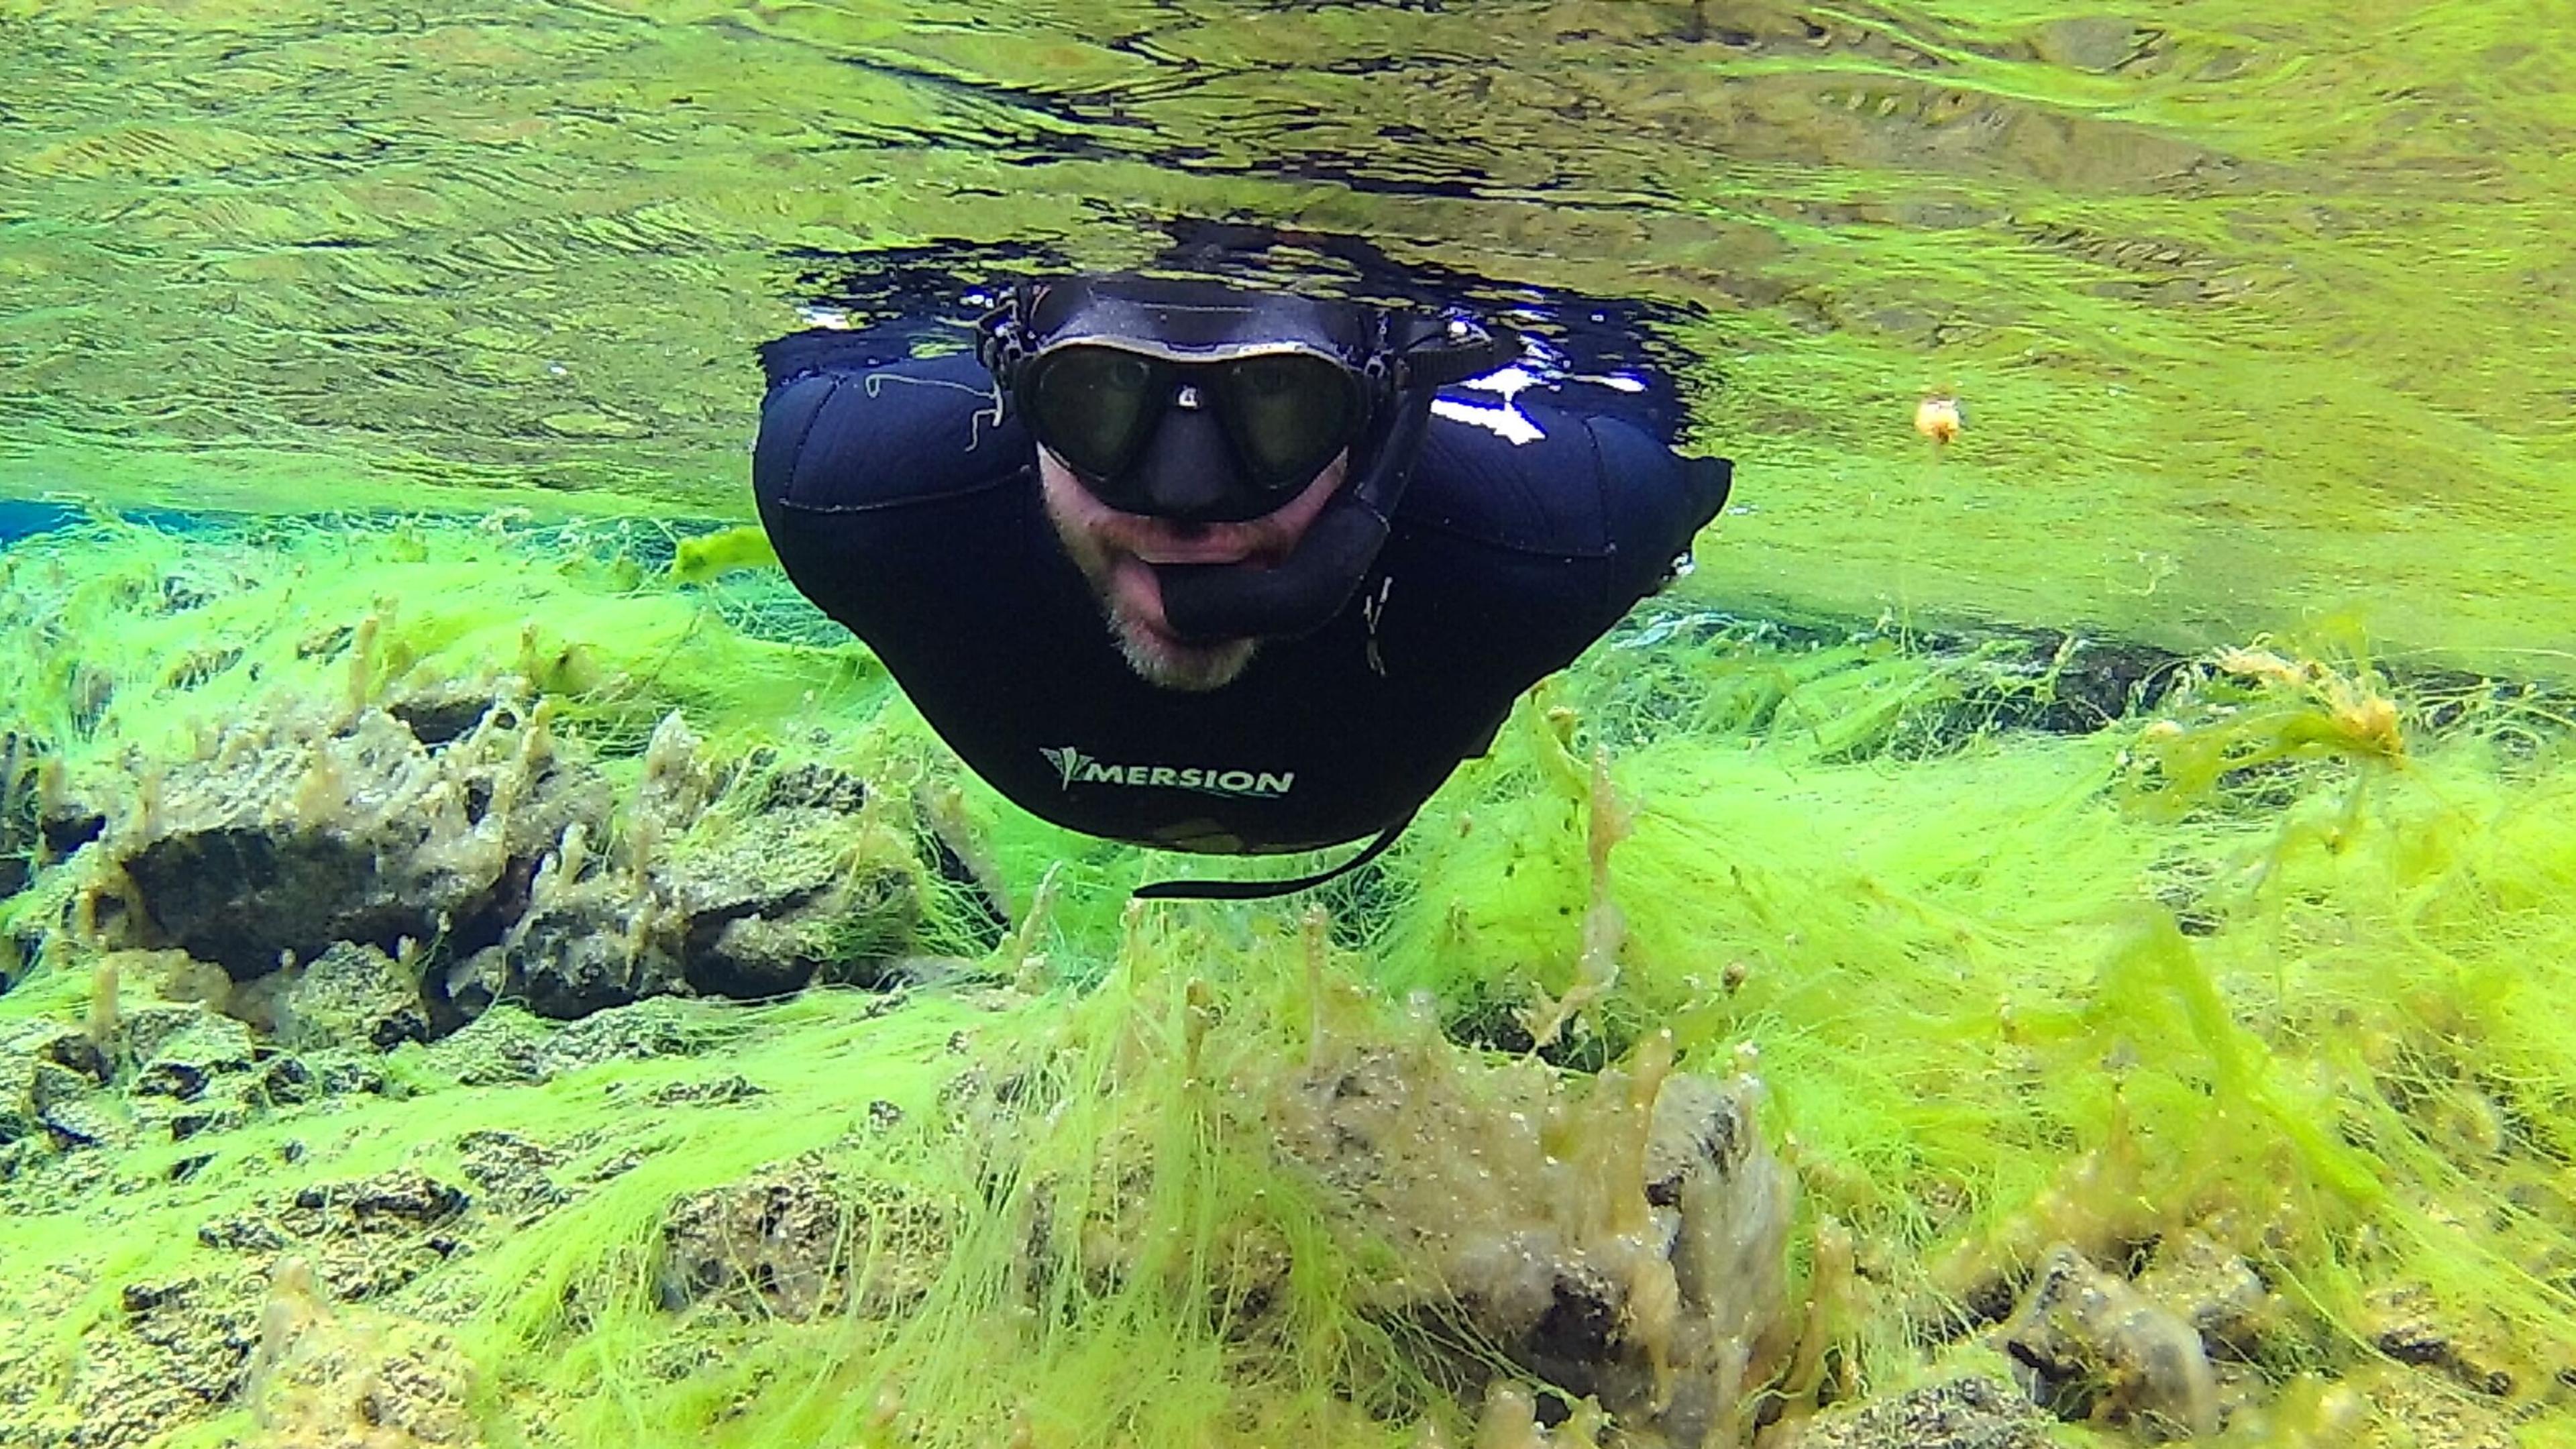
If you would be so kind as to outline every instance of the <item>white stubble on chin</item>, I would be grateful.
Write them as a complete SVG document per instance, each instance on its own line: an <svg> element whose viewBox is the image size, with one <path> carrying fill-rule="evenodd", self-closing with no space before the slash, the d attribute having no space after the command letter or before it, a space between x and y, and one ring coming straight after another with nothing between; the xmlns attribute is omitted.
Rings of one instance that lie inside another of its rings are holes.
<svg viewBox="0 0 2576 1449"><path fill-rule="evenodd" d="M1239 639L1205 643L1186 642L1170 632L1163 611L1160 582L1152 567L1130 553L1110 551L1085 524L1086 516L1100 508L1068 474L1050 466L1045 484L1047 511L1068 554L1090 586L1104 614L1110 637L1131 669L1150 684L1175 690L1205 692L1221 688L1238 678L1258 651L1258 639Z"/></svg>

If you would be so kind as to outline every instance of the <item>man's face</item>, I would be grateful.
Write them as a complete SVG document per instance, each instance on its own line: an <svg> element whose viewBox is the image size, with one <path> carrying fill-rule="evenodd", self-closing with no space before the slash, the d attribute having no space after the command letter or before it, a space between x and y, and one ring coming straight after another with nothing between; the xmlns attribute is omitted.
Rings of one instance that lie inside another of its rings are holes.
<svg viewBox="0 0 2576 1449"><path fill-rule="evenodd" d="M1115 510L1102 503L1052 451L1038 449L1043 503L1066 549L1100 601L1112 634L1131 667L1151 684L1196 692L1220 688L1238 677L1254 655L1258 640L1238 639L1193 644L1174 635L1164 614L1160 584L1150 564L1277 564L1292 549L1344 479L1348 454L1336 457L1305 489L1273 512L1242 522L1184 523Z"/></svg>

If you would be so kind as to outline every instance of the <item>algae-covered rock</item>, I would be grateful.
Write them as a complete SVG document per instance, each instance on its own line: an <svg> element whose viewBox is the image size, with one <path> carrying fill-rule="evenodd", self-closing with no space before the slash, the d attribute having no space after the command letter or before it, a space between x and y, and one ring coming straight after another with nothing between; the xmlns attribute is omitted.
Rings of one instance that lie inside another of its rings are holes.
<svg viewBox="0 0 2576 1449"><path fill-rule="evenodd" d="M704 1008L659 996L557 1025L513 1006L493 1010L433 1046L430 1059L465 1085L534 1084L605 1062L696 1055L721 1046L732 1029L707 1017Z"/></svg>
<svg viewBox="0 0 2576 1449"><path fill-rule="evenodd" d="M531 1222L571 1199L571 1194L554 1180L553 1170L561 1166L565 1155L558 1149L511 1132L483 1130L465 1134L457 1140L465 1175L475 1184L477 1201L485 1210L517 1223Z"/></svg>
<svg viewBox="0 0 2576 1449"><path fill-rule="evenodd" d="M178 947L248 980L277 969L283 957L311 960L341 941L393 948L401 939L429 940L450 924L504 909L538 853L574 819L604 819L610 796L594 769L556 754L549 732L533 712L496 706L471 733L433 750L387 710L365 709L352 719L235 727L200 758L142 767L146 785L101 841L132 888L131 944Z"/></svg>
<svg viewBox="0 0 2576 1449"><path fill-rule="evenodd" d="M746 999L787 994L811 984L878 985L888 964L905 953L917 924L918 906L913 873L890 844L871 840L869 827L830 811L803 807L768 812L669 867L671 898L689 922L683 956L690 984L705 993Z"/></svg>
<svg viewBox="0 0 2576 1449"><path fill-rule="evenodd" d="M549 1019L570 1020L684 989L685 977L679 955L678 920L665 918L654 900L605 877L541 895L502 944L500 994Z"/></svg>
<svg viewBox="0 0 2576 1449"><path fill-rule="evenodd" d="M1385 1048L1307 1077L1273 1114L1283 1150L1318 1173L1344 1200L1353 1220L1395 1239L1418 1268L1380 1285L1377 1312L1410 1317L1463 1315L1479 1336L1570 1397L1594 1397L1623 1423L1651 1429L1674 1446L1722 1442L1748 1391L1763 1381L1790 1340L1785 1264L1791 1185L1750 1124L1755 1088L1642 1067L1635 1077L1614 1070L1580 1086L1533 1062L1480 1072L1444 1055Z"/></svg>
<svg viewBox="0 0 2576 1449"><path fill-rule="evenodd" d="M2462 1386L2479 1393L2499 1397L2512 1393L2515 1377L2509 1366L2519 1357L2470 1324L2461 1313L2447 1311L2421 1283L2386 1283L2370 1292L2365 1306L2366 1322L2373 1345L2395 1361L2437 1369Z"/></svg>
<svg viewBox="0 0 2576 1449"><path fill-rule="evenodd" d="M379 1050L429 1039L431 1024L416 970L408 969L375 947L340 942L298 969L285 997L279 1035L282 1042L294 1048L323 1049L343 1045L363 1045Z"/></svg>
<svg viewBox="0 0 2576 1449"><path fill-rule="evenodd" d="M2044 1258L2015 1316L1998 1331L1998 1340L2014 1358L2029 1396L2064 1417L2132 1425L2152 1439L2213 1434L2220 1425L2218 1382L2196 1329L2121 1277L2095 1267L2072 1245L2059 1245Z"/></svg>
<svg viewBox="0 0 2576 1449"><path fill-rule="evenodd" d="M469 1363L445 1331L424 1323L334 1301L307 1260L291 1257L277 1265L261 1314L258 1343L245 1372L242 1395L272 1442L321 1449L408 1449L412 1446L473 1446L483 1441L471 1404L473 1378Z"/></svg>
<svg viewBox="0 0 2576 1449"><path fill-rule="evenodd" d="M351 1181L308 1184L266 1204L209 1219L198 1228L198 1241L208 1247L262 1258L290 1248L304 1255L335 1298L349 1302L380 1298L402 1289L458 1253L472 1197L459 1186L418 1171L403 1169Z"/></svg>
<svg viewBox="0 0 2576 1449"><path fill-rule="evenodd" d="M854 778L810 765L752 773L742 762L709 763L676 714L658 731L621 824L616 791L582 749L555 740L546 708L506 691L475 696L444 696L245 723L203 738L184 760L129 759L85 787L104 804L58 801L57 814L96 819L46 916L83 948L217 968L245 986L226 1005L299 1049L361 1044L382 1050L451 1030L502 1000L519 1000L543 1015L567 1020L661 994L775 997L817 982L875 985L910 945L921 913L911 839L865 817L866 792Z"/></svg>
<svg viewBox="0 0 2576 1449"><path fill-rule="evenodd" d="M0 1348L0 1443L52 1449L139 1449L236 1401L257 1339L258 1308L253 1279L238 1273L194 1273L128 1283L117 1296L113 1314L84 1333L78 1359L58 1371L48 1364L49 1335L26 1333L15 1354ZM59 1314L73 1310L82 1284L67 1282L39 1288L30 1311Z"/></svg>
<svg viewBox="0 0 2576 1449"><path fill-rule="evenodd" d="M2151 1265L2134 1280L2138 1291L2190 1323L2209 1347L2243 1361L2260 1357L2267 1340L2280 1331L2288 1314L2251 1263L2206 1233L2185 1228L2160 1239Z"/></svg>
<svg viewBox="0 0 2576 1449"><path fill-rule="evenodd" d="M131 1137L132 1128L93 1079L53 1061L32 1058L23 1085L25 1113L49 1133L56 1146L74 1148L120 1145Z"/></svg>
<svg viewBox="0 0 2576 1449"><path fill-rule="evenodd" d="M845 1185L819 1164L804 1162L770 1170L737 1187L690 1195L673 1205L664 1224L656 1283L660 1306L673 1311L697 1302L715 1303L750 1318L766 1312L800 1323L832 1309L838 1299L840 1256L851 1223Z"/></svg>
<svg viewBox="0 0 2576 1449"><path fill-rule="evenodd" d="M181 1103L197 1101L223 1079L251 1073L259 1061L259 1050L248 1025L199 1006L164 1007L152 1013L151 1046L147 1055L138 1052L131 1089L138 1097L158 1097Z"/></svg>
<svg viewBox="0 0 2576 1449"><path fill-rule="evenodd" d="M717 819L707 812L720 791L715 772L700 758L701 744L675 713L658 728L647 751L637 810L647 838L671 842L647 858L653 887L685 932L679 951L689 985L705 994L750 999L787 994L813 983L877 985L887 962L905 953L919 919L913 848L865 815L865 788L846 775L810 766L776 772L748 786L760 808Z"/></svg>
<svg viewBox="0 0 2576 1449"><path fill-rule="evenodd" d="M1886 1398L1832 1410L1801 1426L1785 1449L2047 1449L2052 1421L2013 1385L1996 1378L1972 1374L1910 1389Z"/></svg>
<svg viewBox="0 0 2576 1449"><path fill-rule="evenodd" d="M748 1321L774 1317L797 1323L853 1310L869 1317L899 1314L922 1297L949 1250L947 1223L940 1213L884 1184L855 1181L812 1154L762 1170L743 1183L686 1196L672 1204L664 1222L655 1276L657 1299L670 1312L701 1305Z"/></svg>

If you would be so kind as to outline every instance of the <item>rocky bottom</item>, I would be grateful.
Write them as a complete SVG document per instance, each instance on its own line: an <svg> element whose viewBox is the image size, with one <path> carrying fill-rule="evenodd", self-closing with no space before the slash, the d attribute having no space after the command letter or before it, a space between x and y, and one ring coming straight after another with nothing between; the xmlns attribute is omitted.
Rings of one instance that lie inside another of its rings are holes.
<svg viewBox="0 0 2576 1449"><path fill-rule="evenodd" d="M203 1003L133 1000L109 1022L20 1024L0 1046L14 1149L0 1193L0 1444L56 1449L157 1445L202 1426L228 1444L370 1446L591 1443L526 1366L506 1361L511 1315L539 1314L558 1352L604 1324L648 1337L627 1367L672 1384L715 1373L750 1343L832 1324L899 1325L939 1303L964 1253L1001 1251L1028 1304L1065 1274L1106 1295L1153 1276L1153 1210L1084 1194L1082 1171L1034 1172L982 1205L1023 1224L996 1249L976 1205L870 1169L890 1143L928 1144L983 1165L1049 1160L1068 1114L1114 1102L1092 1150L1131 1185L1158 1170L1145 1142L1168 1111L1206 1112L1207 1130L1310 1189L1341 1248L1300 1248L1258 1214L1235 1221L1222 1334L1239 1343L1302 1330L1293 1303L1302 1254L1378 1251L1381 1272L1345 1292L1356 1319L1403 1335L1425 1383L1456 1407L1415 1404L1421 1444L1442 1442L1445 1417L1482 1449L1568 1445L2037 1446L2070 1420L2128 1439L2328 1446L2377 1423L2424 1445L2512 1445L2510 1421L2464 1382L2466 1347L2417 1322L2407 1354L2349 1359L2340 1375L2285 1371L2317 1335L2246 1262L2191 1234L2104 1265L2069 1243L1977 1290L1984 1300L1921 1332L1902 1387L1866 1389L1851 1372L1863 1305L1887 1294L1826 1237L1793 1275L1794 1183L1758 1131L1759 1082L1676 1074L1651 1044L1629 1068L1586 1077L1457 1048L1422 1028L1317 1027L1302 1061L1237 1030L1202 991L1125 1092L1094 1100L1050 1071L1087 1048L1065 1038L1058 999L961 987L915 998L825 991L782 1013L655 998L560 1025L505 1007L436 1042L294 1049ZM890 1388L873 1416L885 1442L964 1442ZM784 1069L826 1039L850 1054L849 1079ZM871 1097L867 1063L884 1050L917 1065ZM1022 1418L1008 1443L1047 1444L1041 1421ZM1154 1011L1128 1003L1127 1032L1153 1027ZM131 984L155 963L110 957ZM733 1142L742 1170L703 1160Z"/></svg>

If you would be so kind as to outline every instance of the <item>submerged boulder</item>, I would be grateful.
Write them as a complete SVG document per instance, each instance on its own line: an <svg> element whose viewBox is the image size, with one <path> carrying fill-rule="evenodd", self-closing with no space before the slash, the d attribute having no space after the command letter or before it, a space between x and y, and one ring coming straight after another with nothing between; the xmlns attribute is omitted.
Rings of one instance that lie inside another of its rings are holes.
<svg viewBox="0 0 2576 1449"><path fill-rule="evenodd" d="M1754 1083L1671 1074L1653 1064L1580 1082L1533 1062L1480 1071L1446 1054L1382 1048L1306 1077L1273 1114L1283 1150L1319 1174L1344 1200L1353 1218L1394 1239L1420 1267L1380 1286L1376 1311L1417 1319L1459 1316L1536 1377L1678 1447L1728 1442L1748 1391L1768 1379L1795 1340L1786 1270L1792 1180L1753 1130Z"/></svg>
<svg viewBox="0 0 2576 1449"><path fill-rule="evenodd" d="M2215 1434L2220 1424L2219 1385L2196 1327L2118 1275L2097 1267L2072 1245L2060 1244L2044 1258L2018 1310L1997 1334L2031 1398L2064 1418L2130 1425L2152 1440Z"/></svg>
<svg viewBox="0 0 2576 1449"><path fill-rule="evenodd" d="M136 762L137 789L96 844L104 851L101 923L120 927L126 944L179 949L222 966L239 982L265 976L288 960L310 960L346 941L397 954L403 941L428 941L493 915L513 913L537 857L573 820L604 820L612 794L593 768L559 757L543 710L497 701L468 735L432 749L391 711L369 708L348 719L238 725L202 745L197 758L164 765Z"/></svg>
<svg viewBox="0 0 2576 1449"><path fill-rule="evenodd" d="M816 983L875 985L908 950L919 918L918 869L910 836L873 818L858 780L813 766L755 773L739 761L710 762L675 714L655 733L636 792L626 797L580 748L556 740L548 707L509 693L246 723L200 738L190 759L128 762L112 777L61 794L52 816L97 823L84 834L57 927L90 948L135 948L216 965L236 988L225 1008L269 1028L300 1052L340 1044L382 1050L444 1034L505 999L562 1020L664 994L773 997Z"/></svg>
<svg viewBox="0 0 2576 1449"><path fill-rule="evenodd" d="M1831 1411L1803 1425L1789 1441L1789 1449L2048 1449L2052 1419L2034 1406L2014 1385L1989 1376L1967 1375L1909 1389L1888 1397Z"/></svg>

